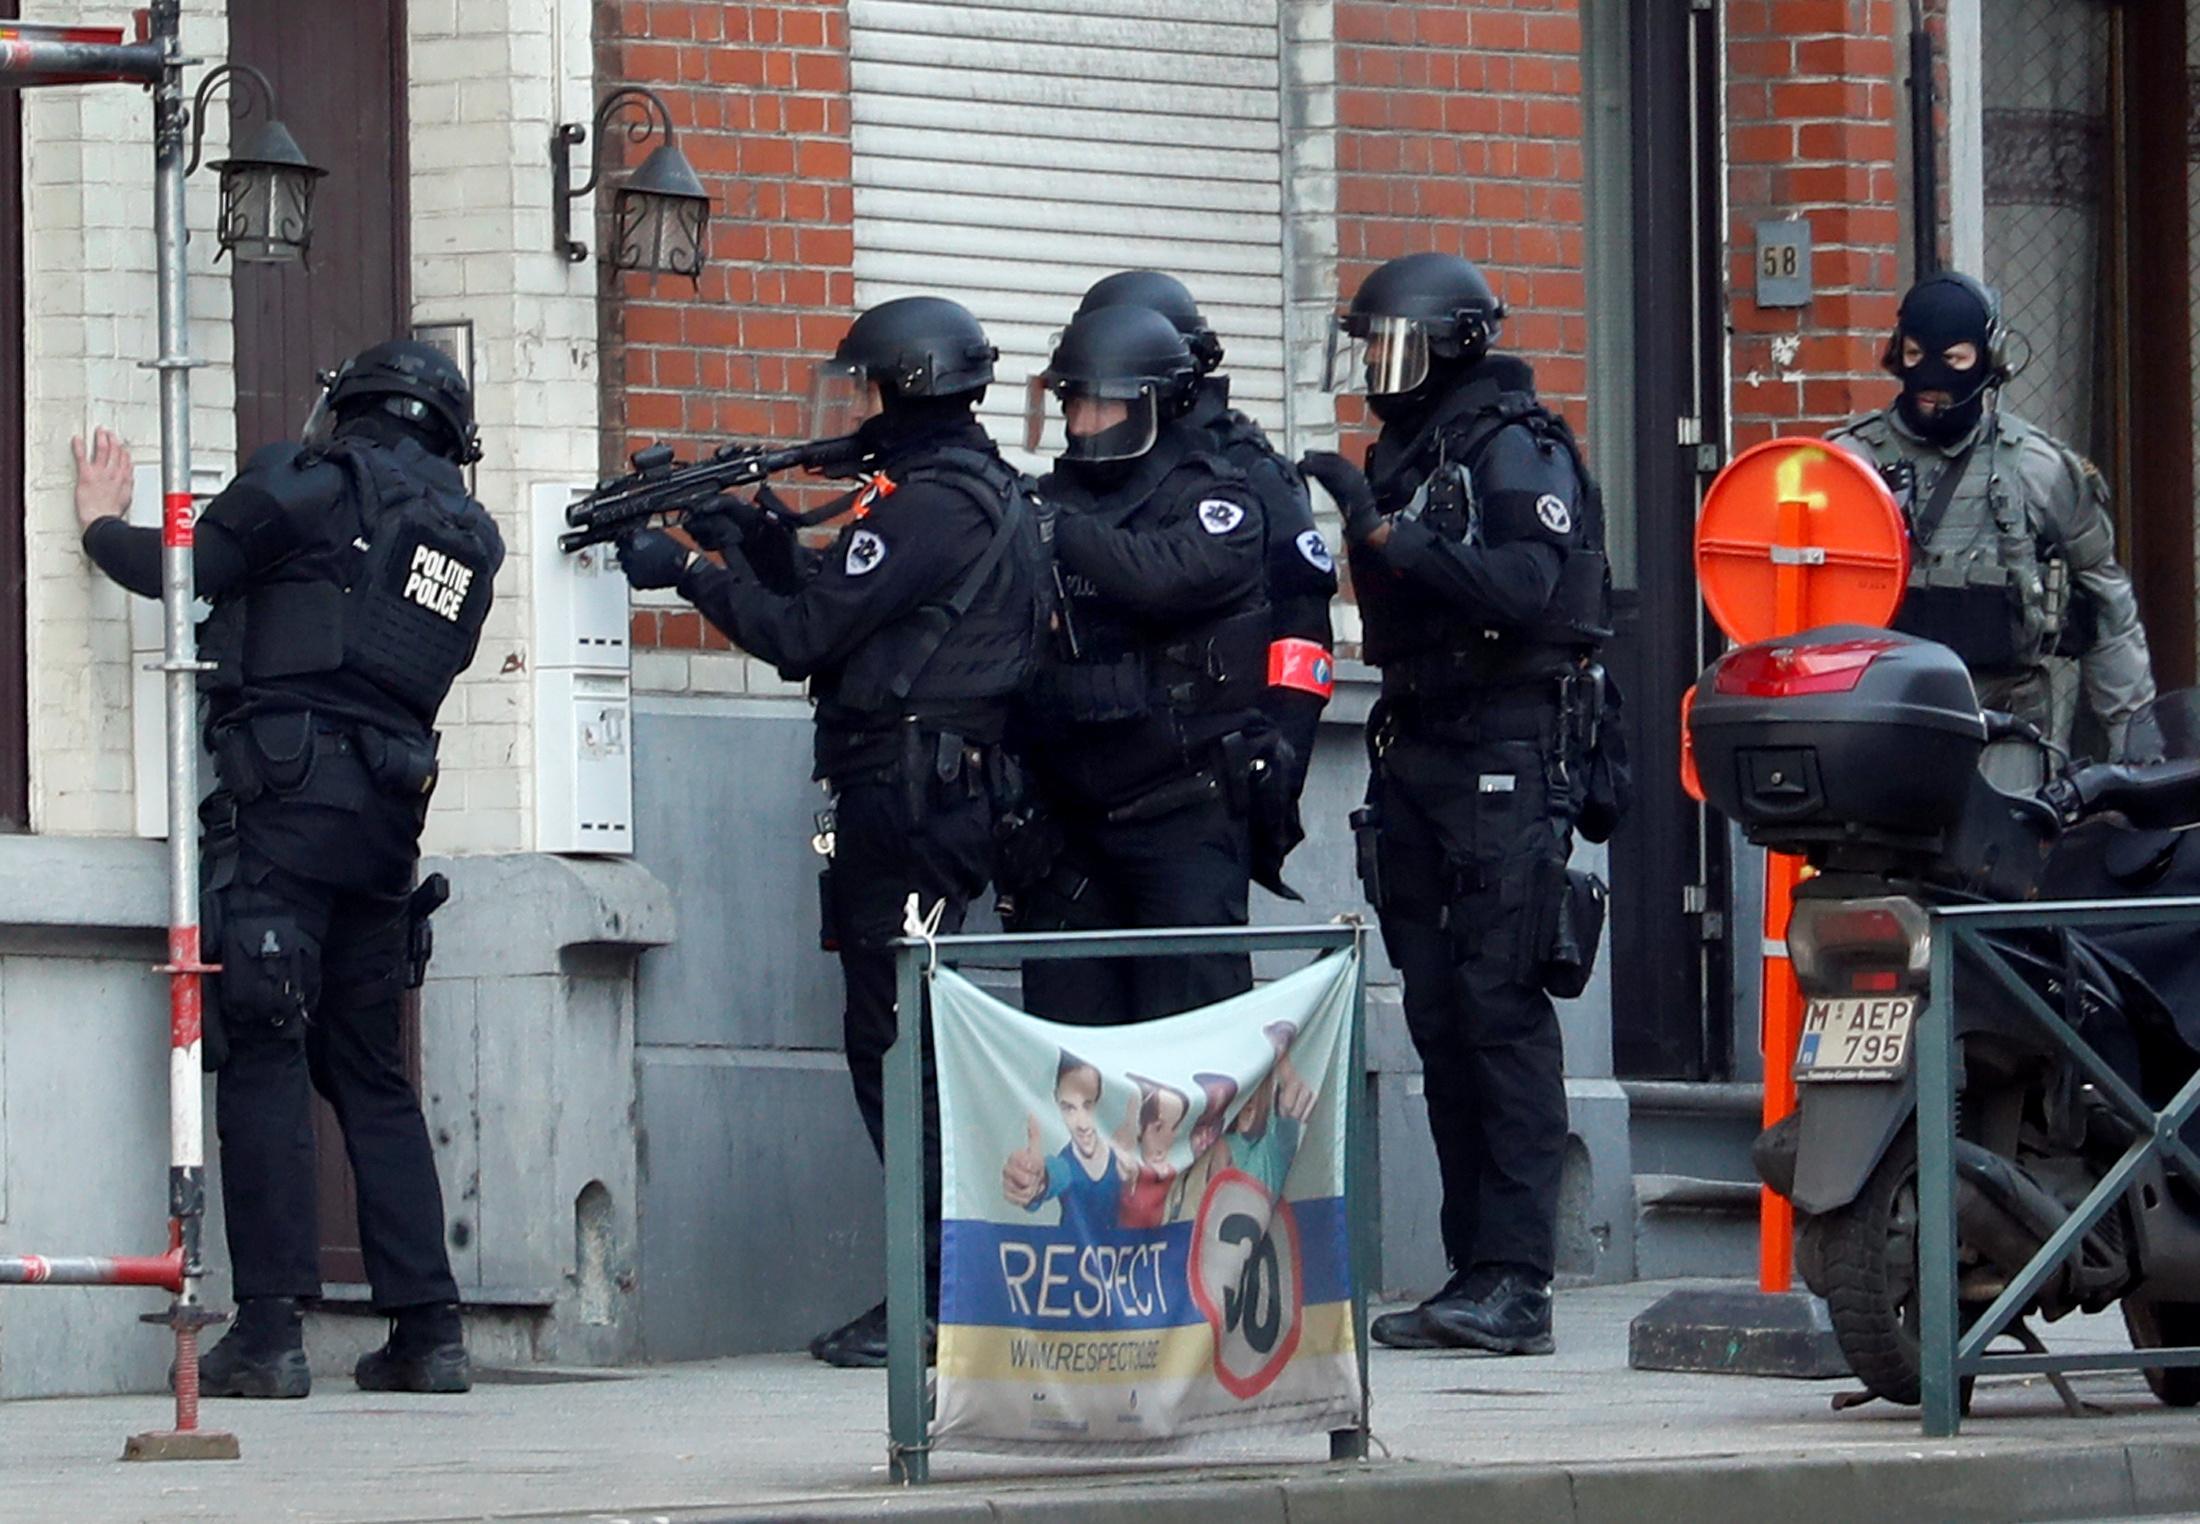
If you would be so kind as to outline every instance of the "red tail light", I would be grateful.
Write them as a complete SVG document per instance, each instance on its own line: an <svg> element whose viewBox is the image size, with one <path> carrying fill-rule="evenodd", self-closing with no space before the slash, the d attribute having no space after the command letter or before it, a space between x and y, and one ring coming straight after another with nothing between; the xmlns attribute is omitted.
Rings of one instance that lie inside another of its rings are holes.
<svg viewBox="0 0 2200 1524"><path fill-rule="evenodd" d="M1891 639L1861 639L1816 646L1764 645L1733 652L1718 665L1714 691L1723 695L1777 698L1853 691L1871 663L1902 643Z"/></svg>

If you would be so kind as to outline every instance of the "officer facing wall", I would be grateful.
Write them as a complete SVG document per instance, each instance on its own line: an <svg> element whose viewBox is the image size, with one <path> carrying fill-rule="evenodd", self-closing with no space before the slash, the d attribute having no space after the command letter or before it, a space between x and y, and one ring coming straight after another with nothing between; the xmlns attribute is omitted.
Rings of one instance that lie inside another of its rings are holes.
<svg viewBox="0 0 2200 1524"><path fill-rule="evenodd" d="M1026 704L1022 741L1037 795L1003 854L1001 881L1012 927L1020 931L1246 924L1254 862L1271 877L1287 812L1288 751L1259 710L1271 630L1264 584L1265 532L1259 497L1187 420L1198 376L1186 342L1168 318L1141 306L1101 306L1073 319L1027 397L1027 447L1037 449L1051 398L1060 404L1067 437L1055 470L1039 486L1051 518L1061 597L1049 654ZM1032 963L1024 973L1025 1008L1054 1020L1100 1025L1149 1019L1217 1001L1252 987L1249 957L1226 955Z"/></svg>
<svg viewBox="0 0 2200 1524"><path fill-rule="evenodd" d="M816 707L815 775L833 794L819 837L832 853L822 898L828 946L837 946L846 988L844 1042L857 1104L874 1145L884 1158L883 1059L898 1034L892 940L902 935L907 897L941 908L940 930L953 933L991 876L995 809L1021 795L1012 764L1001 749L1009 698L1031 674L1045 618L1039 596L1045 557L1026 481L1004 462L972 411L993 379L996 352L969 311L945 299L911 296L861 314L819 375L812 425L819 438L853 432L869 476L836 540L820 554L796 544L784 516L695 514L686 523L700 545L726 554L718 566L657 529L621 541L621 563L636 588L674 587L742 648L774 663L785 678L809 680ZM887 1312L884 1301L811 1343L812 1356L843 1367L886 1363ZM929 1287L938 1296L939 1154L936 1092L927 1063L926 1156Z"/></svg>
<svg viewBox="0 0 2200 1524"><path fill-rule="evenodd" d="M1331 381L1363 387L1382 428L1363 473L1335 453L1309 454L1301 465L1344 509L1354 588L1365 620L1364 657L1382 671L1382 695L1367 725L1371 775L1367 807L1356 815L1363 879L1402 984L1406 1020L1419 1055L1443 1188L1441 1231L1452 1276L1426 1303L1376 1320L1373 1337L1397 1347L1463 1346L1510 1354L1549 1354L1557 1201L1567 1122L1561 1037L1551 995L1581 992L1602 928L1604 885L1567 867L1575 822L1596 841L1609 834L1625 801L1615 707L1592 657L1607 632L1608 583L1600 502L1565 424L1539 404L1528 364L1490 351L1504 310L1475 266L1449 255L1419 254L1385 263L1365 280L1340 322Z"/></svg>
<svg viewBox="0 0 2200 1524"><path fill-rule="evenodd" d="M1895 627L1952 646L1972 670L1983 703L2027 719L2066 751L2072 740L2081 692L2115 756L2152 753L2157 741L2127 736L2130 720L2155 697L2147 644L2129 577L2116 560L2105 482L2092 464L2069 447L1999 406L2000 389L2012 373L1995 293L1966 275L1945 271L1918 282L1904 298L1882 362L1903 387L1890 407L1853 419L1829 437L1881 471L1908 521L1915 550L1909 586ZM1987 770L2006 786L2037 785L2037 752L2015 742L2007 753L1989 752Z"/></svg>
<svg viewBox="0 0 2200 1524"><path fill-rule="evenodd" d="M201 1390L213 1396L304 1397L311 1388L298 1303L320 1294L316 1177L309 1085L331 1102L356 1176L361 1243L375 1306L394 1320L387 1344L359 1360L355 1375L364 1390L462 1392L471 1384L431 1145L400 1054L400 995L425 977L427 915L439 901L441 879L413 891L419 837L437 775L435 719L453 681L471 663L505 551L493 520L468 494L460 466L478 457L468 384L441 351L398 340L365 349L332 377L300 443L265 447L208 506L197 524L196 588L214 607L200 634L205 743L215 758L217 786L204 802L205 936L223 970L210 989L207 1063L218 1070L216 1108L226 1225L238 1310L235 1327L200 1359ZM79 440L77 502L86 553L111 578L140 597L160 594L160 534L124 523L131 485L128 451L102 429L88 452Z"/></svg>

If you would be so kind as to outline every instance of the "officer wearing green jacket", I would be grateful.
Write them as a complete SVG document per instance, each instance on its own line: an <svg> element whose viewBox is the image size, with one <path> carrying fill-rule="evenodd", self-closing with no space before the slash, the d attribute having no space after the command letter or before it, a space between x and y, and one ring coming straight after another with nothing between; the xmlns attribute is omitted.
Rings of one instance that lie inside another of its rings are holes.
<svg viewBox="0 0 2200 1524"><path fill-rule="evenodd" d="M1918 282L1905 296L1882 363L1903 385L1892 406L1849 421L1830 439L1880 470L1910 524L1913 568L1895 628L1950 645L1973 671L1982 704L2028 719L2057 745L2069 748L2081 693L2115 756L2125 756L2129 723L2156 695L2130 577L2116 560L2105 484L2096 468L2072 448L1999 406L2000 389L2010 376L1997 296L1972 277L1943 271ZM2006 787L2037 781L2034 777L1990 756L1987 771Z"/></svg>

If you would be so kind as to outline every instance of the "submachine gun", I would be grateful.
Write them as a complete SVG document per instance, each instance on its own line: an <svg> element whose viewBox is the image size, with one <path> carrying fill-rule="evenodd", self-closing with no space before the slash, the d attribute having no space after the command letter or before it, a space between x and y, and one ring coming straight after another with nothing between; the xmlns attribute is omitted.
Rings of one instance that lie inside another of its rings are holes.
<svg viewBox="0 0 2200 1524"><path fill-rule="evenodd" d="M776 473L799 469L837 478L861 477L867 454L851 435L775 449L728 443L703 460L679 464L670 445L656 444L632 454L630 474L604 482L566 508L569 531L560 536L560 550L570 553L615 540L660 518L672 524L703 513L727 513L746 533L768 516L785 529L808 527L846 510L850 499L838 499L822 508L798 515L771 502L757 507L731 495L738 488L759 484Z"/></svg>

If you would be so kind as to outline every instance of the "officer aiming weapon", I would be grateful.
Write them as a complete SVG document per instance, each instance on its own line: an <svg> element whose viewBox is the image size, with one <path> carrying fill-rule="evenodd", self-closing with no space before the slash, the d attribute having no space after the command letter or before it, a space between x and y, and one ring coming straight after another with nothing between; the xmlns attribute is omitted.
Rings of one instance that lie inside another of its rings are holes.
<svg viewBox="0 0 2200 1524"><path fill-rule="evenodd" d="M761 483L776 473L802 468L821 475L845 478L860 476L864 453L852 434L778 449L727 443L702 460L686 464L676 462L671 446L659 443L632 454L630 474L604 482L565 510L571 530L560 536L560 549L571 554L592 545L612 542L660 517L673 524L707 513L727 513L745 533L772 517L785 529L805 527L836 515L850 505L845 498L799 516L768 500L758 507L731 495L735 489Z"/></svg>

